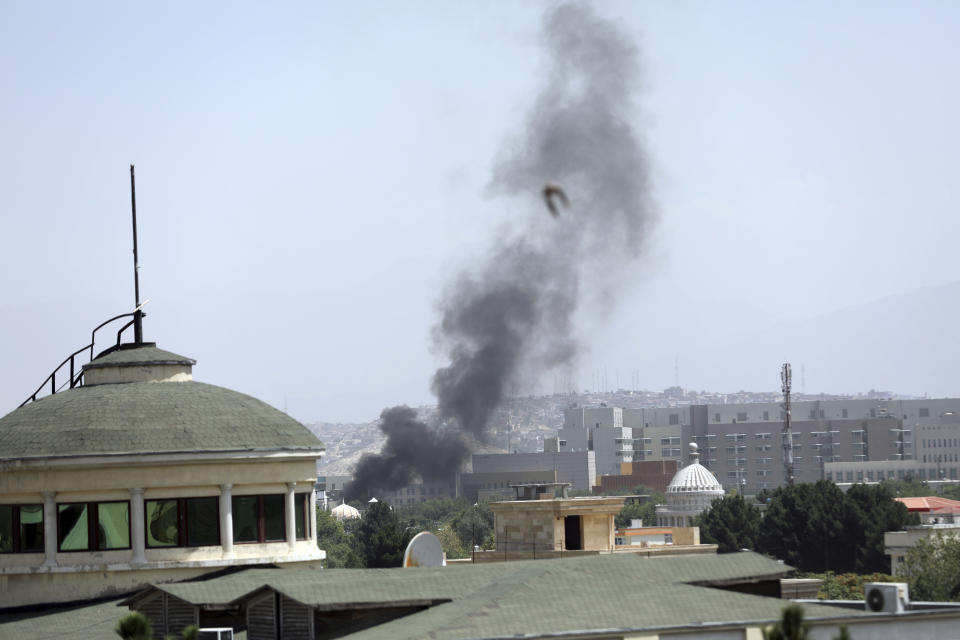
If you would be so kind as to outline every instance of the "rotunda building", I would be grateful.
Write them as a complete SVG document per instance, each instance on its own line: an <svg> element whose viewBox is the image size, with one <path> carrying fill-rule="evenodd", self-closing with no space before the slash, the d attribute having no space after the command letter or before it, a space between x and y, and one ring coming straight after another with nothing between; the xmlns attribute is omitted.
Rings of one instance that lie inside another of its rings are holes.
<svg viewBox="0 0 960 640"><path fill-rule="evenodd" d="M658 526L666 526L687 527L692 526L694 518L708 508L715 499L722 498L725 493L721 485L711 471L699 463L698 445L690 442L690 463L677 472L666 489L666 504L657 506L656 510Z"/></svg>
<svg viewBox="0 0 960 640"><path fill-rule="evenodd" d="M40 399L36 393L19 408L0 418L0 608L81 600L128 592L149 583L177 581L238 566L264 565L318 567L325 554L318 548L314 523L316 464L325 447L306 427L275 408L242 393L192 380L195 360L160 349L148 341L113 346L85 364L75 377L71 355L69 389L61 391L51 384L51 394Z"/></svg>

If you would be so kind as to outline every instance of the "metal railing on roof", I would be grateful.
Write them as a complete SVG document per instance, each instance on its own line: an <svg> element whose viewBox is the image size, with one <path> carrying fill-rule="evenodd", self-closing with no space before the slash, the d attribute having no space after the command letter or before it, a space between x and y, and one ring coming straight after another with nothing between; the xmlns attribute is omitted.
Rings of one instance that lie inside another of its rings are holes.
<svg viewBox="0 0 960 640"><path fill-rule="evenodd" d="M89 358L87 362L94 360L94 346L96 342L96 333L107 325L122 318L129 317L133 318L117 331L116 343L98 355L103 355L117 349L121 343L123 332L145 316L140 308L134 311L112 317L91 330L91 342L67 356L47 377L34 393L21 403L18 408L38 399L38 395L49 385L49 395L55 394L68 385L70 389L82 385L83 373L82 368L77 373L77 356L89 350ZM57 374L69 364L69 374L66 381L57 386Z"/></svg>

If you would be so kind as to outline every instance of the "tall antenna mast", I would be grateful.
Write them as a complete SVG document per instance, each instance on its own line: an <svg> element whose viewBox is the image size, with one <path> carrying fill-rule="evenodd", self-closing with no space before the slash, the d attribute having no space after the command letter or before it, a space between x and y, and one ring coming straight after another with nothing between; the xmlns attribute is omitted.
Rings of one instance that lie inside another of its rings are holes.
<svg viewBox="0 0 960 640"><path fill-rule="evenodd" d="M140 344L143 342L142 329L142 319L143 315L140 301L138 271L139 270L138 259L137 232L134 164L130 164L130 170L132 213L133 247L134 269L135 302L134 319L134 325L135 343Z"/></svg>
<svg viewBox="0 0 960 640"><path fill-rule="evenodd" d="M781 372L782 390L784 399L783 404L784 415L782 431L783 445L783 456L785 479L787 485L794 485L794 468L792 450L791 415L791 397L792 375L790 363L783 363Z"/></svg>

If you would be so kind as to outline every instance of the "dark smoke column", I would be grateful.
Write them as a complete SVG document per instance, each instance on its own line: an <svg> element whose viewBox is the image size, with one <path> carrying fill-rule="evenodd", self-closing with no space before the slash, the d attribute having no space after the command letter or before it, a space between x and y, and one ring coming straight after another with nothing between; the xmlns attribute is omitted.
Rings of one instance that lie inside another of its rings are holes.
<svg viewBox="0 0 960 640"><path fill-rule="evenodd" d="M509 384L522 376L535 377L552 368L573 365L580 348L573 321L580 302L588 294L608 313L629 268L641 257L656 214L649 191L647 158L633 123L638 119L637 94L640 88L637 47L614 23L598 18L588 6L565 3L545 15L542 42L548 63L543 84L521 131L495 165L490 186L492 193L523 198L529 202L527 218L500 232L487 258L456 277L439 303L443 314L434 332L437 343L449 357L449 364L435 372L432 388L437 397L441 424L428 425L418 421L410 408L397 407L383 411L381 427L388 439L381 454L364 456L356 468L350 498L367 497L373 490L400 487L418 476L429 480L451 478L469 453L461 433L484 440L491 415L501 404ZM561 184L572 202L568 213L556 220L547 215L540 196L545 183Z"/></svg>

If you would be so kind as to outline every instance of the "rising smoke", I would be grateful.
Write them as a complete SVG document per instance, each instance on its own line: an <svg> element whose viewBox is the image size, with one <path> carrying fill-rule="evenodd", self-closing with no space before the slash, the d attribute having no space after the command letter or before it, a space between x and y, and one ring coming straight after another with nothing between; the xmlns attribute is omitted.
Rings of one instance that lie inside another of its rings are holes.
<svg viewBox="0 0 960 640"><path fill-rule="evenodd" d="M435 343L449 356L449 364L435 372L431 386L438 399L439 424L427 425L408 407L387 408L381 415L381 429L388 438L381 454L363 456L355 470L349 498L366 497L376 489L399 488L419 476L426 480L449 480L469 454L464 433L483 441L492 414L503 402L506 390L521 376L534 376L552 368L571 366L580 350L573 321L584 292L598 294L607 311L619 284L640 256L656 215L649 191L647 158L632 122L637 119L637 94L640 89L638 51L628 36L612 22L598 18L588 6L567 3L550 10L544 19L543 44L548 63L544 84L527 119L521 135L510 141L494 168L490 193L528 199L527 218L500 232L488 257L456 278L440 301L441 318L434 330ZM553 182L563 186L572 204L556 221L547 214L540 196L545 184Z"/></svg>

